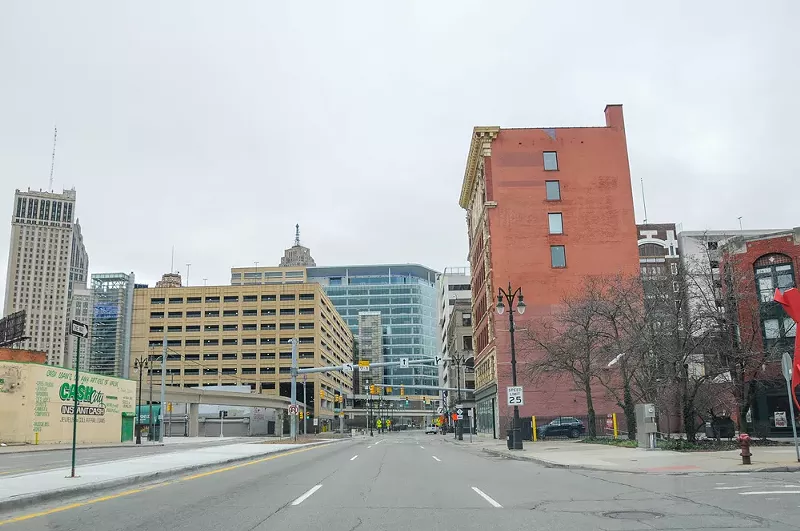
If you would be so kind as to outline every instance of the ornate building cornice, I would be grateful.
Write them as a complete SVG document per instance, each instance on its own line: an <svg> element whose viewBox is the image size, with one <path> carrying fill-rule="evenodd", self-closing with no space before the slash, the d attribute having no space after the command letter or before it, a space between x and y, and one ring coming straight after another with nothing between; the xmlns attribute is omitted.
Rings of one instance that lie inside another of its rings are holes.
<svg viewBox="0 0 800 531"><path fill-rule="evenodd" d="M501 127L493 126L480 126L473 129L472 139L468 155L459 203L461 207L467 209L469 206L474 189L475 179L476 179L479 160L483 157L491 156L491 143L497 136Z"/></svg>

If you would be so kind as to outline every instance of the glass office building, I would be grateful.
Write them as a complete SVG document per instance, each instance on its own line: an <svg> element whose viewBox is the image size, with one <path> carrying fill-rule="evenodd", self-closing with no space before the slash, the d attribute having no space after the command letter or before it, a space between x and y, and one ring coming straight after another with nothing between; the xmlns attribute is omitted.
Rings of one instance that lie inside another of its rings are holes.
<svg viewBox="0 0 800 531"><path fill-rule="evenodd" d="M390 362L408 359L433 358L437 353L437 302L435 282L438 273L424 266L413 264L397 265L373 265L330 267L307 267L307 281L320 283L340 314L347 322L355 337L358 337L359 312L380 312L383 331L383 360ZM403 384L407 395L438 395L437 390L414 387L415 385L438 386L438 368L432 362L422 365L412 365L404 370L398 366L385 367L383 383L393 387L392 394L399 394L399 387Z"/></svg>

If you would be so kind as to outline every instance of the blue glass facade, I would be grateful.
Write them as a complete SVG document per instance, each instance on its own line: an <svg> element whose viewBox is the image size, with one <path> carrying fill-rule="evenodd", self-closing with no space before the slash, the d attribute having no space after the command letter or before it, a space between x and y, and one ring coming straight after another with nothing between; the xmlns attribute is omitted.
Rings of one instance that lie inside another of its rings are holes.
<svg viewBox="0 0 800 531"><path fill-rule="evenodd" d="M358 313L365 311L380 311L383 330L383 361L399 361L403 357L411 359L432 358L437 354L437 303L435 283L437 272L419 265L407 264L403 265L352 266L338 267L309 267L307 271L309 281L320 283L333 303L352 331L354 336L358 336ZM413 387L417 385L438 386L438 368L431 363L424 365L413 365L406 369L395 367L385 367L384 384L398 387L403 384L407 394L420 395L438 395L435 390ZM394 389L392 393L397 394L399 389Z"/></svg>

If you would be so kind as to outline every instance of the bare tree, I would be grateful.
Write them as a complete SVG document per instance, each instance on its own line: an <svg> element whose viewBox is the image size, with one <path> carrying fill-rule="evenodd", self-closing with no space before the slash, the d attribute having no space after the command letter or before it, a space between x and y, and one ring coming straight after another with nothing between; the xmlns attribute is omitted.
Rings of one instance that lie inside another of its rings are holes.
<svg viewBox="0 0 800 531"><path fill-rule="evenodd" d="M569 375L577 388L584 393L588 418L587 436L596 437L596 413L594 407L593 384L597 382L597 377L608 364L612 358L605 321L600 316L599 307L604 304L602 284L596 277L587 277L579 295L565 297L557 314L551 319L543 319L529 327L522 341L523 347L537 352L537 359L527 363L526 368L532 379L546 378L553 372Z"/></svg>

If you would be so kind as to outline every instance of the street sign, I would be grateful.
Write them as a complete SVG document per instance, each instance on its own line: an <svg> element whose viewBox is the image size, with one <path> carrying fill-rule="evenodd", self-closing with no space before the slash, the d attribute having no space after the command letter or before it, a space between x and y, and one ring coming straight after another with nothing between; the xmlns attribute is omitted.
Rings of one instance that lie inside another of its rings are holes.
<svg viewBox="0 0 800 531"><path fill-rule="evenodd" d="M776 428L784 428L788 426L787 420L787 416L785 411L774 411L774 422Z"/></svg>
<svg viewBox="0 0 800 531"><path fill-rule="evenodd" d="M71 321L70 333L75 336L82 338L88 338L89 332L88 326L84 323L80 322L76 320Z"/></svg>
<svg viewBox="0 0 800 531"><path fill-rule="evenodd" d="M289 414L294 415L298 414L299 410L299 406L295 404L292 404L288 406L288 412Z"/></svg>
<svg viewBox="0 0 800 531"><path fill-rule="evenodd" d="M345 363L343 366L343 371L346 372L350 373L353 372L354 368L354 365L351 363Z"/></svg>
<svg viewBox="0 0 800 531"><path fill-rule="evenodd" d="M408 358L400 358L400 368L408 368L409 366L409 362Z"/></svg>
<svg viewBox="0 0 800 531"><path fill-rule="evenodd" d="M438 365L443 365L443 357L436 355L435 358L435 364Z"/></svg>
<svg viewBox="0 0 800 531"><path fill-rule="evenodd" d="M792 362L793 362L791 354L785 352L782 357L782 370L784 377L787 382L791 383L792 377Z"/></svg>
<svg viewBox="0 0 800 531"><path fill-rule="evenodd" d="M225 410L220 410L219 413L219 417L220 419L227 418L228 414L229 413Z"/></svg>
<svg viewBox="0 0 800 531"><path fill-rule="evenodd" d="M313 426L318 426L318 418L314 418L313 421Z"/></svg>
<svg viewBox="0 0 800 531"><path fill-rule="evenodd" d="M457 420L462 420L463 418L463 410L459 408L459 409L456 410Z"/></svg>
<svg viewBox="0 0 800 531"><path fill-rule="evenodd" d="M368 360L360 360L358 363L359 368L359 372L369 372L370 368L370 361Z"/></svg>
<svg viewBox="0 0 800 531"><path fill-rule="evenodd" d="M444 413L444 408L441 406L440 405L437 409L437 414L439 414L440 415Z"/></svg>
<svg viewBox="0 0 800 531"><path fill-rule="evenodd" d="M507 386L507 405L514 406L524 405L523 390L523 386Z"/></svg>
<svg viewBox="0 0 800 531"><path fill-rule="evenodd" d="M469 417L473 417L473 410L471 409L468 410L468 415Z"/></svg>

